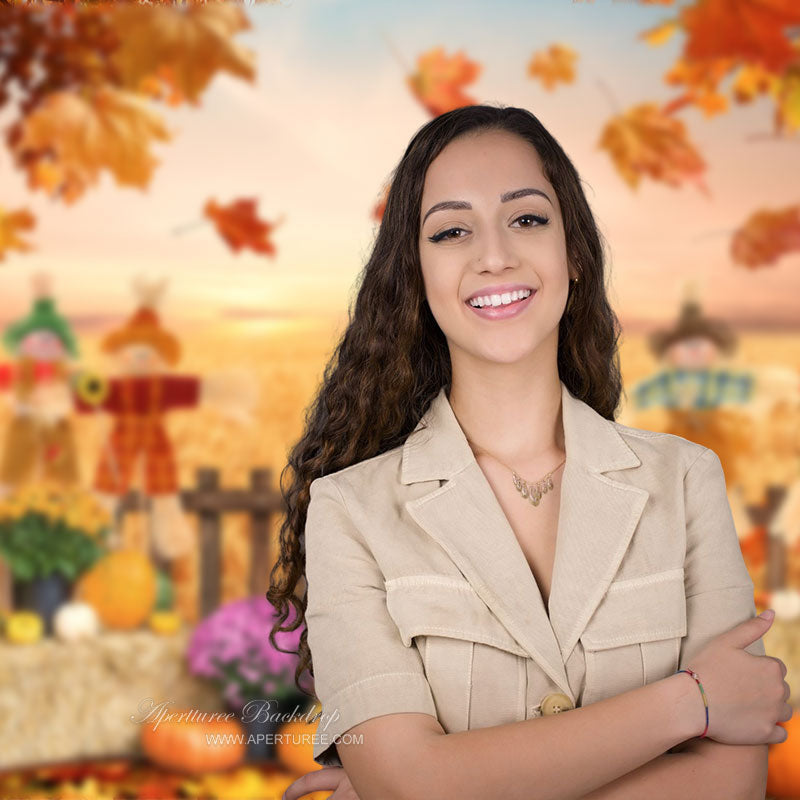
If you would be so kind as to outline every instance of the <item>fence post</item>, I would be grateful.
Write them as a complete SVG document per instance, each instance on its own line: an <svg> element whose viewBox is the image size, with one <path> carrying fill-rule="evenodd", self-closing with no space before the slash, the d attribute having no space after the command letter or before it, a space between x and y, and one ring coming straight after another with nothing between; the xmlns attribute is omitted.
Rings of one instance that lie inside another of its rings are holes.
<svg viewBox="0 0 800 800"><path fill-rule="evenodd" d="M220 600L221 564L222 559L221 548L220 510L204 504L198 511L200 546L199 585L200 589L200 613L202 619L216 610ZM219 473L215 468L201 468L196 471L198 497L216 493L219 488Z"/></svg>
<svg viewBox="0 0 800 800"><path fill-rule="evenodd" d="M766 487L763 502L757 505L753 504L746 507L753 525L763 526L766 530L765 577L765 591L772 592L785 588L787 571L787 549L785 541L779 536L772 536L769 527L787 492L786 487L771 484Z"/></svg>
<svg viewBox="0 0 800 800"><path fill-rule="evenodd" d="M252 596L265 596L268 586L268 572L270 564L270 512L253 509L251 516L251 549L250 592ZM250 477L250 487L252 496L254 500L260 495L267 495L271 490L272 470L267 468L260 468L251 470Z"/></svg>

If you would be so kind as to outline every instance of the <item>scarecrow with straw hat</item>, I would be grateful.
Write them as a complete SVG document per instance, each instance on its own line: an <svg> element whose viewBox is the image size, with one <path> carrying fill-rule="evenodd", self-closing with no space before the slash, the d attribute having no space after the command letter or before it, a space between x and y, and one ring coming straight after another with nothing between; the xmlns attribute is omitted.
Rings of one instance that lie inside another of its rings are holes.
<svg viewBox="0 0 800 800"><path fill-rule="evenodd" d="M133 283L140 304L133 315L119 328L109 333L102 341L102 350L115 359L120 374L107 380L85 372L76 381L76 406L79 411L89 413L101 410L113 415L113 426L100 458L93 486L107 507L113 511L119 498L127 493L137 477L138 467L143 469L143 489L152 501L151 528L153 556L156 561L169 561L190 551L193 541L180 500L176 457L165 423L165 415L173 409L192 408L209 401L233 410L235 415L242 419L241 405L253 402L250 386L227 375L219 378L169 374L182 355L179 340L161 325L156 305L166 286L166 280L150 283L140 278Z"/></svg>
<svg viewBox="0 0 800 800"><path fill-rule="evenodd" d="M737 336L725 322L705 315L697 297L696 284L688 284L677 322L672 327L652 333L648 338L649 350L663 365L659 371L634 385L631 391L634 408L639 412L656 408L666 415L666 421L658 426L660 430L687 438L712 449L718 454L730 481L738 479L737 460L751 445L748 427L750 419L745 406L754 399L755 377L751 370L737 369L720 361L734 354L738 343Z"/></svg>
<svg viewBox="0 0 800 800"><path fill-rule="evenodd" d="M10 325L4 332L4 344L15 360L0 365L0 389L10 390L12 398L12 416L6 432L0 464L0 498L26 482L39 479L56 482L69 486L79 483L78 462L71 420L72 398L69 383L69 359L78 355L76 339L68 322L58 311L50 290L49 276L44 272L33 276L34 305L26 316Z"/></svg>

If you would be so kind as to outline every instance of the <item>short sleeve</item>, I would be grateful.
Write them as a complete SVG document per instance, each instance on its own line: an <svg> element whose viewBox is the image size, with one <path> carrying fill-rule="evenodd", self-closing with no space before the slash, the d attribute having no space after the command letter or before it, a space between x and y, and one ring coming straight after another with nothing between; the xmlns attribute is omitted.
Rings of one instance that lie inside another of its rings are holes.
<svg viewBox="0 0 800 800"><path fill-rule="evenodd" d="M340 489L329 476L312 481L304 536L307 591L306 623L314 673L314 690L321 707L313 749L314 760L322 766L342 766L333 740L352 727L370 718L398 712L421 712L436 716L434 702L418 649L403 645L399 631L387 610L384 577L366 541L351 519Z"/></svg>
<svg viewBox="0 0 800 800"><path fill-rule="evenodd" d="M714 637L755 616L754 585L743 558L728 498L724 473L720 459L713 450L706 448L688 469L684 479L686 534L686 551L684 569L687 617L687 634L682 640L679 668L690 666L695 655ZM760 638L745 648L751 655L765 655L764 641Z"/></svg>

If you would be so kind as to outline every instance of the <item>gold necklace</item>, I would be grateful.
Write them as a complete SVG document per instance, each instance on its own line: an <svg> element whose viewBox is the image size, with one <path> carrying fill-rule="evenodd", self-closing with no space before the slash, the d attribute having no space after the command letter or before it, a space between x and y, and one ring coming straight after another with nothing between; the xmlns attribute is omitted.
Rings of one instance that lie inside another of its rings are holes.
<svg viewBox="0 0 800 800"><path fill-rule="evenodd" d="M540 480L532 483L524 479L514 470L488 451L475 445L468 438L467 440L473 449L491 456L503 466L512 472L514 486L524 499L528 499L532 505L538 506L543 495L554 488L552 478L552 474L565 463L566 457L559 465L549 472Z"/></svg>

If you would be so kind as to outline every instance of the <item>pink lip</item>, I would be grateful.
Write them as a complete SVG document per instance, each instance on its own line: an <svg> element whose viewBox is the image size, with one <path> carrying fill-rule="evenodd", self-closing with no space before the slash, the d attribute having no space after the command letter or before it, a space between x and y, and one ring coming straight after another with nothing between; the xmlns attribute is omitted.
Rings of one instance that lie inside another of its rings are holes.
<svg viewBox="0 0 800 800"><path fill-rule="evenodd" d="M536 294L536 290L531 290L531 294L522 300L515 301L508 305L495 306L490 306L479 308L472 306L468 302L464 304L473 312L480 317L492 320L505 319L517 316L530 306ZM485 296L481 294L478 296Z"/></svg>

